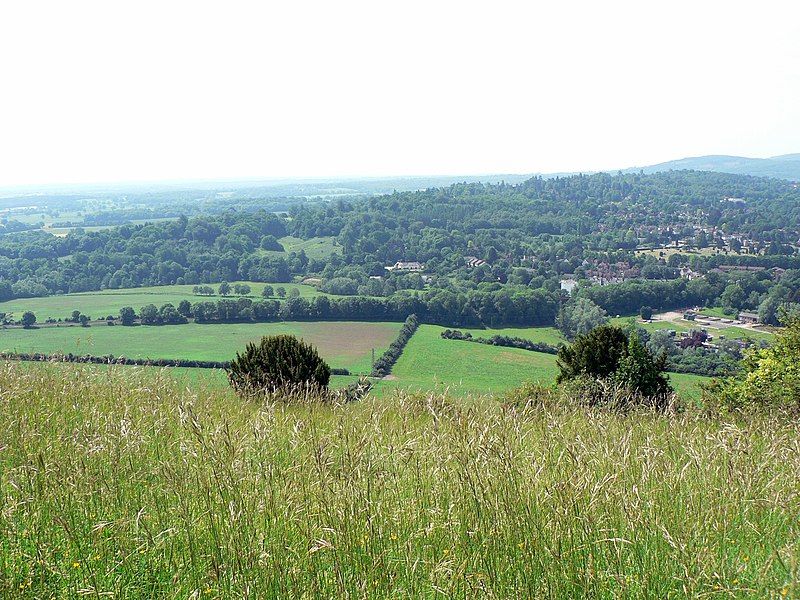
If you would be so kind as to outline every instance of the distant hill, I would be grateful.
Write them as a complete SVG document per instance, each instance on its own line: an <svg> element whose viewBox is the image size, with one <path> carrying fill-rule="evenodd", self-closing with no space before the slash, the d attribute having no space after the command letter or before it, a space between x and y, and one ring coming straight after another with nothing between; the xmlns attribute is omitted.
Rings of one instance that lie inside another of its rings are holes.
<svg viewBox="0 0 800 600"><path fill-rule="evenodd" d="M756 158L722 155L711 155L685 158L643 167L627 169L624 172L635 172L642 171L650 173L674 170L685 170L712 171L744 175L772 177L796 181L800 181L800 152L767 158Z"/></svg>

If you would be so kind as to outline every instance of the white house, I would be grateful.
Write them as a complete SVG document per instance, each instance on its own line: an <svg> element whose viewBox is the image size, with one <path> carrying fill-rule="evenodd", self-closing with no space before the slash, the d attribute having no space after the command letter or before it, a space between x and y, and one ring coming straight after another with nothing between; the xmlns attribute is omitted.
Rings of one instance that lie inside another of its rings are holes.
<svg viewBox="0 0 800 600"><path fill-rule="evenodd" d="M407 262L405 261L397 261L394 265L385 267L386 270L391 271L415 272L419 272L424 270L424 265L418 262L412 261Z"/></svg>

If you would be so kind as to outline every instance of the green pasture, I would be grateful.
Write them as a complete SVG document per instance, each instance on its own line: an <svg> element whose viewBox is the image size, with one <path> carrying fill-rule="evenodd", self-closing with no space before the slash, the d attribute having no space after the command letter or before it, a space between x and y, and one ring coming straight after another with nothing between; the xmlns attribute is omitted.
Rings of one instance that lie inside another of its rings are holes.
<svg viewBox="0 0 800 600"><path fill-rule="evenodd" d="M124 356L132 358L166 358L222 361L231 359L249 342L258 340L263 335L290 334L302 338L316 346L321 354L332 367L346 368L355 373L369 373L371 369L372 348L378 357L396 337L401 323L327 322L282 322L277 323L215 324L192 324L165 326L134 326L130 327L98 325L86 328L76 326L44 327L30 330L18 329L7 329L0 331L0 350L19 352L62 353Z"/></svg>
<svg viewBox="0 0 800 600"><path fill-rule="evenodd" d="M304 251L309 259L325 259L335 252L341 252L341 248L337 245L333 236L311 238L307 240L291 236L286 236L278 239L278 242L283 246L286 253ZM282 254L277 252L265 252L268 254L273 254L277 255Z"/></svg>
<svg viewBox="0 0 800 600"><path fill-rule="evenodd" d="M446 391L454 395L483 394L498 394L520 386L525 382L554 383L557 374L556 357L549 354L461 341L443 339L440 334L446 328L432 325L422 325L412 337L394 368L389 379L381 381L376 390L380 396L395 388L428 391ZM709 378L694 375L670 374L670 378L678 393L695 398L699 396L699 384ZM497 334L523 337L536 341L555 340L552 328L529 328L512 330L495 330ZM475 335L477 330L469 330ZM537 329L543 330L537 335Z"/></svg>
<svg viewBox="0 0 800 600"><path fill-rule="evenodd" d="M99 291L51 296L36 298L26 298L0 302L0 312L12 313L17 320L25 311L31 310L36 314L38 321L42 322L51 317L56 319L69 317L73 311L77 310L94 318L104 318L109 315L117 316L122 307L131 306L138 312L141 307L151 303L159 307L167 302L176 305L184 299L194 302L207 300L216 301L223 298L217 294L210 296L199 296L192 293L193 284L118 289L108 289ZM266 285L271 285L274 290L282 286L289 295L291 289L297 289L304 299L324 294L314 286L291 283L230 282L232 286L238 283L247 283L251 288L250 298L254 300L262 298L261 293ZM219 283L209 284L217 291ZM227 298L238 298L234 294ZM273 294L273 299L280 299Z"/></svg>

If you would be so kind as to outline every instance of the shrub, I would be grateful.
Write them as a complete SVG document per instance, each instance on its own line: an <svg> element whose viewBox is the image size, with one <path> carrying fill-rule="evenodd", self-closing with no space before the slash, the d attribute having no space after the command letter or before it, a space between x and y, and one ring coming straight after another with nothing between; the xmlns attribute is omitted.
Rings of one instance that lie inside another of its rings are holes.
<svg viewBox="0 0 800 600"><path fill-rule="evenodd" d="M787 409L794 412L800 412L800 320L794 320L770 347L747 350L742 364L743 372L738 376L722 381L716 381L705 387L703 397L704 403L728 410L738 410L751 408L768 409Z"/></svg>
<svg viewBox="0 0 800 600"><path fill-rule="evenodd" d="M25 329L29 329L35 324L37 319L34 313L30 311L23 312L20 322Z"/></svg>
<svg viewBox="0 0 800 600"><path fill-rule="evenodd" d="M534 342L524 338L496 335L489 338L479 337L473 337L471 333L458 330L445 329L440 335L444 339L465 341L497 346L516 348L525 350L551 354L558 354L558 347L544 343Z"/></svg>
<svg viewBox="0 0 800 600"><path fill-rule="evenodd" d="M598 378L610 377L617 369L621 359L627 352L628 338L622 329L616 326L604 325L595 328L585 334L579 335L571 345L563 347L559 350L557 362L560 371L557 377L558 383L585 375Z"/></svg>
<svg viewBox="0 0 800 600"><path fill-rule="evenodd" d="M634 332L629 338L621 328L613 326L600 326L586 334L580 335L571 346L559 349L557 364L559 368L558 383L578 380L578 396L585 397L585 403L590 405L607 404L616 407L635 404L643 404L665 409L672 394L672 389L663 373L666 362L666 354L655 359Z"/></svg>
<svg viewBox="0 0 800 600"><path fill-rule="evenodd" d="M321 390L327 388L331 373L331 369L313 346L291 335L263 336L258 344L249 343L242 354L238 353L228 368L229 383L241 395L249 395L274 392L304 386Z"/></svg>

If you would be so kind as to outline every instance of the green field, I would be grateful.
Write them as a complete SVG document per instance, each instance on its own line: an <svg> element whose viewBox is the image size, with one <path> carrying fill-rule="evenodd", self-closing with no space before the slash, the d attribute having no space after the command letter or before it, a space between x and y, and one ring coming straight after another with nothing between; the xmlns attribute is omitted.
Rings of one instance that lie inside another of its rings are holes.
<svg viewBox="0 0 800 600"><path fill-rule="evenodd" d="M432 325L422 325L413 336L393 369L390 379L381 381L376 391L379 395L385 395L395 388L428 391L446 391L454 395L479 394L499 394L520 386L525 382L554 383L557 372L556 359L553 355L512 348L507 348L453 340L442 339L440 334L446 328ZM699 384L709 378L694 375L670 374L670 378L679 394L694 398L699 397ZM534 328L509 330L494 330L498 334L522 337L536 341L546 341L553 344L555 334L553 328ZM477 332L489 330L470 330L475 336Z"/></svg>
<svg viewBox="0 0 800 600"><path fill-rule="evenodd" d="M726 313L722 307L707 307L700 310L699 314L707 316L722 318L731 319L735 318L736 314L731 315Z"/></svg>
<svg viewBox="0 0 800 600"><path fill-rule="evenodd" d="M100 291L33 298L17 299L0 303L0 311L12 314L17 319L27 310L33 311L41 322L50 317L57 319L70 316L73 310L78 310L95 318L104 318L109 315L117 316L121 307L130 306L138 312L141 307L148 304L154 304L159 307L167 302L177 306L180 301L186 299L191 302L220 300L220 296L195 296L192 291L193 285L169 285L148 287L119 289L109 289ZM314 286L291 283L230 282L232 286L236 283L246 283L251 286L250 299L260 299L264 286L269 285L274 289L282 287L289 293L291 289L298 289L301 297L308 298L324 294ZM220 284L208 284L216 290Z"/></svg>
<svg viewBox="0 0 800 600"><path fill-rule="evenodd" d="M565 339L559 330L554 327L528 327L526 328L505 328L495 329L487 328L483 329L461 328L454 328L466 333L470 333L474 337L492 338L492 336L499 335L510 337L516 337L550 345L555 346L566 343Z"/></svg>
<svg viewBox="0 0 800 600"><path fill-rule="evenodd" d="M282 322L257 324L192 324L165 326L112 327L101 325L85 328L78 326L44 327L30 330L8 329L0 331L0 350L22 352L63 353L124 356L132 358L167 358L224 361L229 360L249 342L257 340L263 335L292 334L314 344L331 367L346 368L355 373L370 373L372 348L378 357L396 337L401 323L327 322Z"/></svg>
<svg viewBox="0 0 800 600"><path fill-rule="evenodd" d="M290 236L286 236L278 239L278 242L284 247L285 253L304 251L309 259L327 259L335 252L341 253L341 249L335 242L335 237L316 237L305 240ZM282 253L271 251L266 251L265 254L281 255Z"/></svg>
<svg viewBox="0 0 800 600"><path fill-rule="evenodd" d="M260 404L235 397L229 389L190 389L142 370L28 369L3 364L0 379L0 597L27 600L57 598L598 598L797 598L800 593L800 455L797 451L800 424L788 415L759 413L742 418L687 411L662 414L640 410L627 414L550 405L510 410L500 402L433 394L410 396L402 393L343 405L314 402Z"/></svg>
<svg viewBox="0 0 800 600"><path fill-rule="evenodd" d="M248 342L269 334L290 333L314 343L331 366L349 369L354 374L367 374L371 369L371 349L379 356L397 335L400 323L320 322L295 322L297 323L185 325L154 327L53 327L30 330L7 329L0 332L0 350L26 352L120 355L139 358L181 358L203 360L228 360ZM414 391L447 391L458 396L473 394L502 394L527 382L554 383L557 372L555 356L538 352L444 339L439 334L446 328L422 324L409 342L388 379L376 382L373 393L383 397L398 388ZM216 370L169 368L163 371L194 387L200 384L218 387L227 385L224 374ZM520 328L489 330L468 330L474 335L504 335L557 344L560 334L552 328ZM700 383L709 379L698 375L670 374L670 379L679 393L687 397L698 398ZM336 385L353 382L353 377L336 380Z"/></svg>
<svg viewBox="0 0 800 600"><path fill-rule="evenodd" d="M107 377L112 379L118 377L147 377L156 382L160 381L173 382L184 388L191 389L193 393L212 392L229 389L229 384L225 370L219 369L176 367L165 367L130 365L77 364L73 363L57 362L10 361L11 368L35 372L39 370L49 373L57 373L72 377L77 373L90 374L94 377ZM358 381L360 375L331 375L329 386L336 389Z"/></svg>

